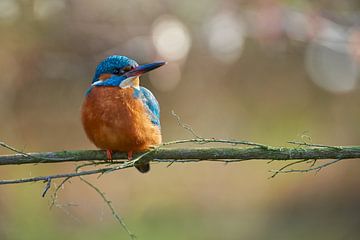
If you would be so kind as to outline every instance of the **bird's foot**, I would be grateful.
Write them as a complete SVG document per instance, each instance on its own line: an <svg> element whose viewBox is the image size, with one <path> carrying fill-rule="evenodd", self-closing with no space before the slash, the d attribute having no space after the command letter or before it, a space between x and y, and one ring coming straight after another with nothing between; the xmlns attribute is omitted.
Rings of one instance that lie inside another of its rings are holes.
<svg viewBox="0 0 360 240"><path fill-rule="evenodd" d="M106 151L107 161L111 163L113 162L113 158L112 157L113 151L108 149Z"/></svg>

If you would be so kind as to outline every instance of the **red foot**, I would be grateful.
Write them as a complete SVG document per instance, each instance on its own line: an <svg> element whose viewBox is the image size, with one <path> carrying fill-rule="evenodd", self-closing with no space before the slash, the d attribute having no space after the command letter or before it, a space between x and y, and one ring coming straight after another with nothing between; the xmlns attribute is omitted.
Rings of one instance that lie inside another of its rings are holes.
<svg viewBox="0 0 360 240"><path fill-rule="evenodd" d="M133 151L129 151L128 154L128 160L130 161L132 159L133 155Z"/></svg>
<svg viewBox="0 0 360 240"><path fill-rule="evenodd" d="M108 149L106 151L107 160L110 162L112 162L113 159L112 158L113 151Z"/></svg>

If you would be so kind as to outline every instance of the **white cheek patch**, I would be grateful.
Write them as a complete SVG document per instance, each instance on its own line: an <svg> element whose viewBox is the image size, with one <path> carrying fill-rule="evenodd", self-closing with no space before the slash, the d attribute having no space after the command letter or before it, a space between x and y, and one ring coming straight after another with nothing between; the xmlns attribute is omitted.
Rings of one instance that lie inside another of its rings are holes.
<svg viewBox="0 0 360 240"><path fill-rule="evenodd" d="M124 88L129 88L130 86L130 84L125 82L128 80L125 80L123 81L119 84L119 87Z"/></svg>
<svg viewBox="0 0 360 240"><path fill-rule="evenodd" d="M139 89L139 86L135 86L133 81L136 77L135 75L134 77L130 77L122 81L119 85L119 87L123 88L127 88L132 87L138 89Z"/></svg>
<svg viewBox="0 0 360 240"><path fill-rule="evenodd" d="M96 86L102 83L104 81L101 80L99 80L97 81L93 83L92 82L92 86Z"/></svg>

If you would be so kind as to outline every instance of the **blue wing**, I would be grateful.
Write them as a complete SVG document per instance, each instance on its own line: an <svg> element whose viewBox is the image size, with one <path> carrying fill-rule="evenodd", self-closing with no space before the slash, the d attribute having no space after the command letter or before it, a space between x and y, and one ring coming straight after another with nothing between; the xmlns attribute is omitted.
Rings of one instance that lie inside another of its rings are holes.
<svg viewBox="0 0 360 240"><path fill-rule="evenodd" d="M160 127L160 108L158 102L154 96L151 92L151 91L143 87L140 87L140 98L146 108L147 111L150 117L152 123L157 126Z"/></svg>

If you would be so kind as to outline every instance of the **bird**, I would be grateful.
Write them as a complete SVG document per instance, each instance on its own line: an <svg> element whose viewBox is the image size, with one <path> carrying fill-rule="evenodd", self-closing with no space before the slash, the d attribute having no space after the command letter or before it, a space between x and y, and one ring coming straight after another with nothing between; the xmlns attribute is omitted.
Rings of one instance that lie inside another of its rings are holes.
<svg viewBox="0 0 360 240"><path fill-rule="evenodd" d="M161 144L162 140L160 121L160 108L157 100L150 90L140 85L140 81L139 77L143 74L162 66L167 62L161 61L143 65L139 65L136 61L126 56L115 55L111 55L102 60L97 66L90 86L86 91L84 100L81 109L81 119L83 127L88 138L96 147L106 151L107 159L112 161L112 155L114 151L127 152L128 160L131 160L134 152L140 152L148 150ZM140 172L145 173L150 170L149 162L136 165L135 166Z"/></svg>

